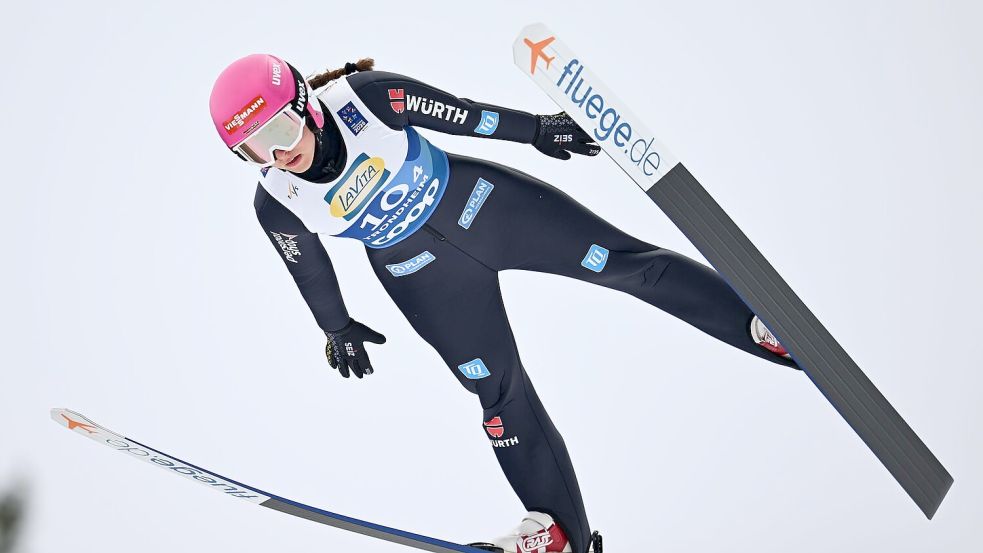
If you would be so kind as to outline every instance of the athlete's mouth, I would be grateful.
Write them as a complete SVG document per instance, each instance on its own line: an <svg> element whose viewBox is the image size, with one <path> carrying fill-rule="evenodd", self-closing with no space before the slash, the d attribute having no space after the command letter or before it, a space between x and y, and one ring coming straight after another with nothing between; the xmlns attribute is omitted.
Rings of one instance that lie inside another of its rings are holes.
<svg viewBox="0 0 983 553"><path fill-rule="evenodd" d="M291 160L285 164L285 167L290 168L292 168L298 165L302 157L302 154L298 153Z"/></svg>

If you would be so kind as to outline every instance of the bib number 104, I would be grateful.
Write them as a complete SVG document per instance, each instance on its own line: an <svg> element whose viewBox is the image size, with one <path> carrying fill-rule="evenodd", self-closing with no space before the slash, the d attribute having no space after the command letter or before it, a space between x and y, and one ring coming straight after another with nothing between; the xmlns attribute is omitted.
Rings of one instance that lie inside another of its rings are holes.
<svg viewBox="0 0 983 553"><path fill-rule="evenodd" d="M369 240L372 246L380 247L394 240L411 228L416 221L434 205L441 185L439 179L432 179L427 186L425 175L421 186L426 186L423 196L417 199L420 189L411 192L408 184L402 183L395 186L384 192L380 200L381 212L386 213L395 210L390 216L384 219L368 214L362 220L362 228L369 226L375 229L371 236L376 236L385 231L385 235Z"/></svg>

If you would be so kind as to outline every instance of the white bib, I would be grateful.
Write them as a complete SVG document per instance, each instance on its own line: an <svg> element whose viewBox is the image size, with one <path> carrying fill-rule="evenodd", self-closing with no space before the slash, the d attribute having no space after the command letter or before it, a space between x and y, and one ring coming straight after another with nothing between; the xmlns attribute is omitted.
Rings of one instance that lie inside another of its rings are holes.
<svg viewBox="0 0 983 553"><path fill-rule="evenodd" d="M269 193L298 217L311 232L356 238L373 248L383 248L399 242L420 228L433 212L444 192L448 175L446 153L430 144L411 127L395 130L388 127L363 104L344 76L331 83L318 96L337 125L347 153L346 162L340 177L328 183L310 183L287 171L270 168L259 182Z"/></svg>

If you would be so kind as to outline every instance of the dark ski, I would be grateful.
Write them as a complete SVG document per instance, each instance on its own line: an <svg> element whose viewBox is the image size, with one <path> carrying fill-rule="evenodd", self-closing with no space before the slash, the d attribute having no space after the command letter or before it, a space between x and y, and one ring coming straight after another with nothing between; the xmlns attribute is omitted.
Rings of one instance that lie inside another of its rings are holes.
<svg viewBox="0 0 983 553"><path fill-rule="evenodd" d="M434 553L488 553L476 548L457 544L365 521L316 508L272 494L227 478L168 455L103 427L80 414L66 409L51 409L51 416L54 421L74 431L111 448L152 464L216 490L228 496L287 514L344 530Z"/></svg>
<svg viewBox="0 0 983 553"><path fill-rule="evenodd" d="M513 44L514 63L582 126L641 189L658 205L771 330L797 363L906 491L928 518L932 518L953 482L951 475L766 259L688 170L670 153L641 122L546 25L536 24L525 27Z"/></svg>

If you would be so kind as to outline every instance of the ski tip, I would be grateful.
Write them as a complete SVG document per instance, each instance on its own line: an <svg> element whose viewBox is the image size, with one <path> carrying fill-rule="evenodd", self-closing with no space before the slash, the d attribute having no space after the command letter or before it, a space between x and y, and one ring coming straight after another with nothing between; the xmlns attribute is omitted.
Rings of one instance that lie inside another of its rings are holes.
<svg viewBox="0 0 983 553"><path fill-rule="evenodd" d="M51 408L50 413L51 419L70 430L79 432L91 437L95 435L103 434L110 435L118 435L101 426L77 412L63 408Z"/></svg>
<svg viewBox="0 0 983 553"><path fill-rule="evenodd" d="M513 53L523 51L528 52L527 40L533 43L538 42L553 34L545 24L541 22L529 23L521 29L517 35L513 43Z"/></svg>
<svg viewBox="0 0 983 553"><path fill-rule="evenodd" d="M543 58L547 63L553 59L544 51L555 39L555 34L544 24L540 22L528 24L521 29L513 43L513 62L521 69L533 73L538 59Z"/></svg>
<svg viewBox="0 0 983 553"><path fill-rule="evenodd" d="M73 412L67 409L61 408L51 408L49 412L51 419L60 424L67 427L67 422L65 422L65 414L74 414Z"/></svg>

